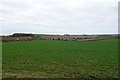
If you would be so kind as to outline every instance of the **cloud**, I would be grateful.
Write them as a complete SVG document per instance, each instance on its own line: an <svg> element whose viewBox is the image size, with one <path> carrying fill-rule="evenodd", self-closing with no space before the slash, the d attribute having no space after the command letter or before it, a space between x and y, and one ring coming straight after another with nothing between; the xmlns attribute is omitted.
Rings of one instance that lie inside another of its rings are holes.
<svg viewBox="0 0 120 80"><path fill-rule="evenodd" d="M1 0L0 3L0 21L2 28L2 34L10 34L16 32L24 32L43 33L117 33L118 28L117 27L117 5L118 0L75 0Z"/></svg>

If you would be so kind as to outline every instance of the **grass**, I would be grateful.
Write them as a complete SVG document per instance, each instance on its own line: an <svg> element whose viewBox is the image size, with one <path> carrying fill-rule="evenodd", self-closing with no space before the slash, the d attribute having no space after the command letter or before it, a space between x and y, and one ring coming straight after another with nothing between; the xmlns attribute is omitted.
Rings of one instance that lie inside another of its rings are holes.
<svg viewBox="0 0 120 80"><path fill-rule="evenodd" d="M91 42L87 42L67 41L59 41L43 40L39 40L23 42L13 42L3 43L3 68L3 76L4 78L8 77L10 78L12 77L23 78L65 78L69 77L76 78L74 77L87 78L109 78L117 78L118 76L118 46L117 40L113 39L115 40L110 39L112 40L95 41Z"/></svg>

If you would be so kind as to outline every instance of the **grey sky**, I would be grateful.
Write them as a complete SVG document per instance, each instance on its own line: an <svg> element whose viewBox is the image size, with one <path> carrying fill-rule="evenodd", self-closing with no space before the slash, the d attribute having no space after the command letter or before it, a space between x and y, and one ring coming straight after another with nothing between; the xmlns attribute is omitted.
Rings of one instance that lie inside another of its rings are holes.
<svg viewBox="0 0 120 80"><path fill-rule="evenodd" d="M82 34L88 33L92 34L93 33L117 33L118 31L118 0L0 0L0 27L2 28L2 32L1 30L0 34L11 34L15 32L20 32L39 33L55 33L60 34L69 33L73 34L74 33L79 33L77 34L84 33Z"/></svg>

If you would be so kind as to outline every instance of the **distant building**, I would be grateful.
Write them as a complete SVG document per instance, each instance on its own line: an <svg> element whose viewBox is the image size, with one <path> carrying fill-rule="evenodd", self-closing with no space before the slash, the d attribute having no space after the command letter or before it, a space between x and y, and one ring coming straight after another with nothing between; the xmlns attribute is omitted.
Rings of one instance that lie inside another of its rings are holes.
<svg viewBox="0 0 120 80"><path fill-rule="evenodd" d="M68 34L64 34L64 36L71 36Z"/></svg>

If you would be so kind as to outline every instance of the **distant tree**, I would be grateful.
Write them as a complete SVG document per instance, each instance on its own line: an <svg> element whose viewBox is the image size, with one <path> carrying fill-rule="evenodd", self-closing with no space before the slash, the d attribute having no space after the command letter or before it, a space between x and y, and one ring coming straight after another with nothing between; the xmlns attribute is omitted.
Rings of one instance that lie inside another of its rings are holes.
<svg viewBox="0 0 120 80"><path fill-rule="evenodd" d="M15 33L11 36L13 37L17 37L26 36L35 36L33 34L29 34L21 33Z"/></svg>

